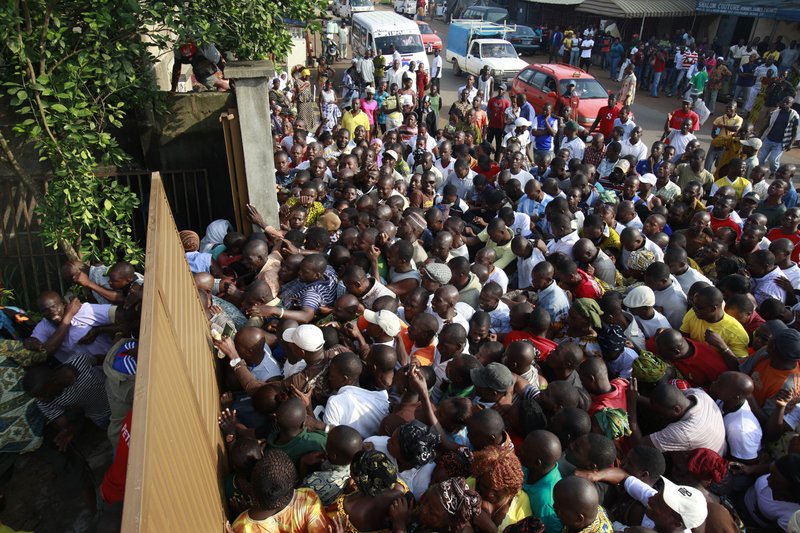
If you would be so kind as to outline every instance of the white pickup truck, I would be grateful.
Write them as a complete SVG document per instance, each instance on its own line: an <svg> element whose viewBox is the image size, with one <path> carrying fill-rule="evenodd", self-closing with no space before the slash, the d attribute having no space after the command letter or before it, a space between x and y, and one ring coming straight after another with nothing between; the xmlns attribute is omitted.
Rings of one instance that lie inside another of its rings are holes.
<svg viewBox="0 0 800 533"><path fill-rule="evenodd" d="M515 31L516 25L497 24L485 21L466 19L457 19L452 21L449 27L445 60L452 64L454 73L458 76L463 72L477 76L486 65L493 73L494 79L499 83L511 83L516 75L524 68L528 66L527 62L521 59L510 42L504 39L506 34Z"/></svg>

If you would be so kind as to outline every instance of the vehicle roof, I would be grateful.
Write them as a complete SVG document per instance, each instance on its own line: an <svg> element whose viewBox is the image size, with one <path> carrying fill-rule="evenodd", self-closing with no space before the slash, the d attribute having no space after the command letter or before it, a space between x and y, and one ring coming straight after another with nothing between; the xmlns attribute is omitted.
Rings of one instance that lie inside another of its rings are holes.
<svg viewBox="0 0 800 533"><path fill-rule="evenodd" d="M405 29L409 29L418 31L418 25L413 21L403 16L390 11L374 11L372 12L362 12L353 14L353 23L359 22L366 26L370 26L377 29L389 32L397 32Z"/></svg>
<svg viewBox="0 0 800 533"><path fill-rule="evenodd" d="M470 9L474 10L483 11L509 11L505 8L500 6L471 6L466 8L465 7L465 11Z"/></svg>
<svg viewBox="0 0 800 533"><path fill-rule="evenodd" d="M567 64L530 64L528 68L542 71L552 75L558 79L596 79L592 75L581 69Z"/></svg>
<svg viewBox="0 0 800 533"><path fill-rule="evenodd" d="M481 43L488 44L512 44L507 41L507 40L492 38L475 38L477 39L473 39L473 42L477 41Z"/></svg>

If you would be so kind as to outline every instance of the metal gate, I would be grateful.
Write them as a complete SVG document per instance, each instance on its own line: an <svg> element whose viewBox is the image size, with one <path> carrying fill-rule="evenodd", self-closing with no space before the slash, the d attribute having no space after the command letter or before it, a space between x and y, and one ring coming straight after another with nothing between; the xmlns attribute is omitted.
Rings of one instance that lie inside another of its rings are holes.
<svg viewBox="0 0 800 533"><path fill-rule="evenodd" d="M0 288L11 289L15 295L12 304L34 310L36 298L43 290L53 290L63 294L67 288L60 278L59 270L66 257L61 252L45 246L40 237L40 227L34 211L37 204L33 194L17 180L0 177ZM179 229L193 229L202 235L207 225L216 218L206 169L168 171L162 172L163 186ZM134 214L133 234L139 245L145 246L150 189L151 173L146 171L133 171L97 176L101 179L115 179L128 186L138 195L141 201L140 206ZM46 190L48 180L41 180L41 186Z"/></svg>

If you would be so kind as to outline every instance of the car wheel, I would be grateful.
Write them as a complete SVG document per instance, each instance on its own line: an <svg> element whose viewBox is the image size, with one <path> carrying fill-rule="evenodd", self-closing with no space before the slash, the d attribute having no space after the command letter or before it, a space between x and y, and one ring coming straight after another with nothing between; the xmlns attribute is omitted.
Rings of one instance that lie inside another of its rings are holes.
<svg viewBox="0 0 800 533"><path fill-rule="evenodd" d="M462 72L461 68L458 64L457 59L453 59L452 64L453 62L453 72L455 76L461 76Z"/></svg>

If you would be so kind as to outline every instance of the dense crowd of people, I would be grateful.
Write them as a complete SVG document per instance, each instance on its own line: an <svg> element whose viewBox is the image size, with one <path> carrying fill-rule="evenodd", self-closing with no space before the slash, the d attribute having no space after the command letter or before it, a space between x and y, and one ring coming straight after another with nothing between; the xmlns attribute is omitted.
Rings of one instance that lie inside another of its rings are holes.
<svg viewBox="0 0 800 533"><path fill-rule="evenodd" d="M779 161L799 134L794 98L797 55L785 70L775 42L764 52L734 54L741 80L745 58L763 67L761 108L746 105L753 93L744 94L744 118L734 98L713 121L712 143L704 148L694 134L702 123L695 109L708 89L711 110L722 87L698 82L698 73L723 69L712 52L674 76L664 76L664 49L691 55L695 46L652 41L625 55L610 43L608 68L634 77L587 129L575 122L570 93L539 110L492 81L490 72L468 79L448 107L439 93L441 59L431 68L355 57L340 95L329 80L301 66L274 80L270 94L279 207L267 214L247 206L255 231L239 232L223 219L209 224L203 236L187 228L179 234L214 341L223 393L219 422L228 450L224 489L231 530L237 533L412 531L491 532L673 532L800 531L800 266L800 208L793 180L797 168ZM42 319L34 328L20 309L14 316L18 342L3 349L50 363L28 367L21 381L57 448L66 450L87 422L108 430L116 457L100 488L101 522L112 530L124 495L137 351L138 313L144 280L128 262L105 267L70 261L60 274L77 289L70 300L48 291L37 299ZM681 95L682 104L665 119L663 139L645 147L631 107L637 85ZM565 34L555 51L565 55Z"/></svg>

